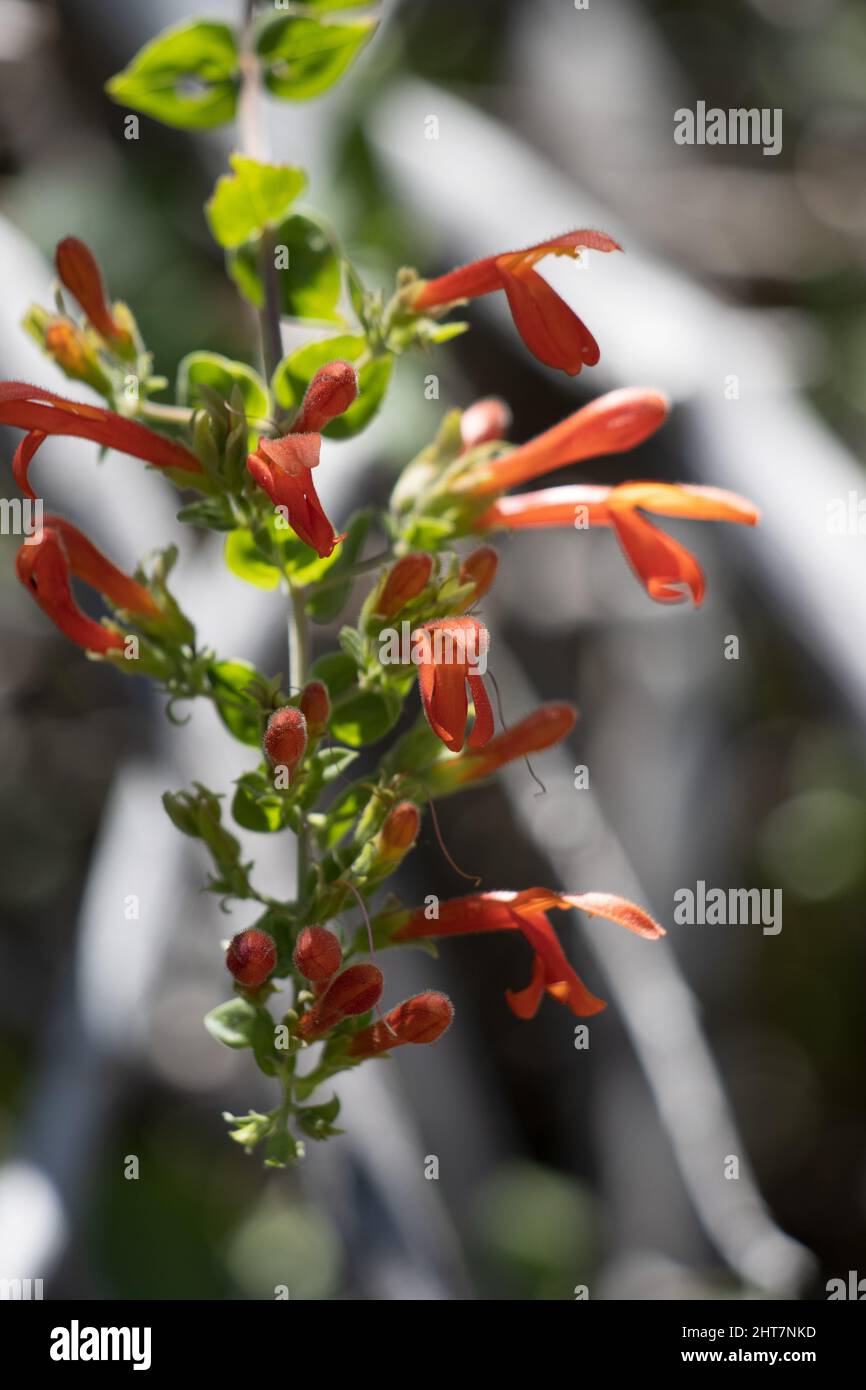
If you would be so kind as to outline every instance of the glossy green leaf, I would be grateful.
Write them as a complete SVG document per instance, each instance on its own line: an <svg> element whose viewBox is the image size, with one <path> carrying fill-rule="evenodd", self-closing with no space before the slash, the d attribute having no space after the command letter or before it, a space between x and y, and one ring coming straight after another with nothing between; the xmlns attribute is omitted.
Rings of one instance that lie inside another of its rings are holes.
<svg viewBox="0 0 866 1390"><path fill-rule="evenodd" d="M279 364L272 378L272 388L276 401L287 410L298 407L315 372L326 363L339 359L355 363L367 353L367 344L363 336L344 334L305 345L288 356ZM393 356L388 354L365 361L358 371L358 396L347 411L330 422L322 432L326 436L342 439L354 436L361 431L377 412L385 396L393 368Z"/></svg>
<svg viewBox="0 0 866 1390"><path fill-rule="evenodd" d="M225 248L236 248L268 227L276 226L284 219L291 204L306 185L306 175L302 169L296 166L265 164L234 152L229 158L233 173L220 176L205 210L210 229L216 241Z"/></svg>
<svg viewBox="0 0 866 1390"><path fill-rule="evenodd" d="M319 834L320 842L325 849L333 848L356 823L369 801L372 794L369 786L355 783L349 786L337 797L329 807Z"/></svg>
<svg viewBox="0 0 866 1390"><path fill-rule="evenodd" d="M400 716L402 703L398 697L389 692L362 691L348 699L333 710L330 722L331 731L335 739L354 748L378 741L393 728Z"/></svg>
<svg viewBox="0 0 866 1390"><path fill-rule="evenodd" d="M226 660L213 663L208 669L208 680L214 692L218 713L226 726L238 740L250 746L260 746L262 737L263 723L261 707L255 697L249 693L250 687L260 678L256 668L249 663L239 660Z"/></svg>
<svg viewBox="0 0 866 1390"><path fill-rule="evenodd" d="M276 15L262 25L257 38L256 47L264 67L264 83L274 96L289 100L305 100L321 94L337 81L375 32L377 20L364 19L344 24L324 22L311 18Z"/></svg>
<svg viewBox="0 0 866 1390"><path fill-rule="evenodd" d="M319 593L311 592L307 602L307 608L310 618L317 623L331 622L341 611L350 596L352 588L352 576L348 573L360 557L372 522L372 514L367 510L355 515L350 521L342 544L328 559L328 568L315 576L318 578L327 578L330 585ZM340 583L335 582L342 571L347 573L346 579Z"/></svg>
<svg viewBox="0 0 866 1390"><path fill-rule="evenodd" d="M234 361L215 352L197 351L186 355L179 364L176 390L179 404L198 404L204 399L200 387L211 388L226 404L230 401L235 385L240 389L246 415L249 420L266 420L272 415L272 400L266 384L255 370L245 363Z"/></svg>
<svg viewBox="0 0 866 1390"><path fill-rule="evenodd" d="M112 99L172 126L184 128L206 128L231 121L235 116L239 84L239 55L234 33L226 23L195 19L167 29L142 48L125 69L106 83L106 90Z"/></svg>
<svg viewBox="0 0 866 1390"><path fill-rule="evenodd" d="M240 578L258 588L271 590L277 587L281 578L281 571L263 558L250 531L244 528L238 528L227 535L225 545L225 560L229 569Z"/></svg>
<svg viewBox="0 0 866 1390"><path fill-rule="evenodd" d="M337 324L342 321L336 310L342 291L340 258L327 228L308 214L295 213L278 225L271 234L280 295L280 307L283 315ZM258 309L264 300L261 273L261 241L253 239L229 253L228 270L244 297Z"/></svg>
<svg viewBox="0 0 866 1390"><path fill-rule="evenodd" d="M248 830L258 833L273 833L281 829L285 824L280 799L273 793L263 795L258 788L250 785L242 779L237 786L232 802L231 813L237 824Z"/></svg>
<svg viewBox="0 0 866 1390"><path fill-rule="evenodd" d="M353 685L357 677L357 667L353 658L343 651L334 651L323 655L312 665L309 678L321 680L326 686L331 700L343 693Z"/></svg>

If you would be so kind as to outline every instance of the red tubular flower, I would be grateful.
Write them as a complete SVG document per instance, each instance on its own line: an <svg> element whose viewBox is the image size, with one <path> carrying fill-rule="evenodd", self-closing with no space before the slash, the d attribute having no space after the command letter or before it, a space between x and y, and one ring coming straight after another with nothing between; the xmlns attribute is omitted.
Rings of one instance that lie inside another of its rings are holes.
<svg viewBox="0 0 866 1390"><path fill-rule="evenodd" d="M57 435L83 438L141 459L157 467L176 469L196 477L204 471L198 460L189 450L142 425L103 408L68 399L39 387L16 381L0 381L0 423L29 431L16 450L13 460L13 474L19 487L31 500L36 497L29 483L28 471L31 460L46 436Z"/></svg>
<svg viewBox="0 0 866 1390"><path fill-rule="evenodd" d="M45 613L65 635L86 650L103 654L124 648L124 638L83 614L74 600L70 582L73 575L89 585L116 607L147 618L160 617L160 610L147 590L135 580L117 568L75 527L61 517L45 516L39 541L22 544L16 558L16 569L19 579Z"/></svg>
<svg viewBox="0 0 866 1390"><path fill-rule="evenodd" d="M424 780L427 789L434 794L447 794L470 782L488 777L507 763L543 750L558 742L568 734L576 722L577 712L572 705L561 703L551 703L540 707L513 726L491 740L483 749L465 751L457 757L441 760L425 771Z"/></svg>
<svg viewBox="0 0 866 1390"><path fill-rule="evenodd" d="M657 391L646 388L627 388L606 393L529 442L492 461L480 463L455 482L455 489L476 496L503 491L566 465L599 456L628 451L645 440L664 422L669 410L668 399Z"/></svg>
<svg viewBox="0 0 866 1390"><path fill-rule="evenodd" d="M459 573L459 579L461 586L470 583L474 585L473 593L464 602L468 608L473 605L491 589L497 572L499 560L496 550L492 546L483 545L472 551L463 561Z"/></svg>
<svg viewBox="0 0 866 1390"><path fill-rule="evenodd" d="M276 769L286 767L290 783L295 770L305 755L308 740L306 720L302 710L293 706L286 706L275 711L269 718L263 742L264 751Z"/></svg>
<svg viewBox="0 0 866 1390"><path fill-rule="evenodd" d="M428 991L412 997L389 1011L384 1020L376 1022L354 1036L349 1047L349 1055L358 1058L369 1058L406 1044L429 1044L435 1042L450 1027L454 1014L453 1006L446 995L433 991Z"/></svg>
<svg viewBox="0 0 866 1390"><path fill-rule="evenodd" d="M64 634L84 649L104 655L110 650L121 650L124 644L121 635L110 631L85 615L78 607L71 592L69 560L58 532L44 528L39 543L23 545L16 555L16 570L20 581L32 594L41 609Z"/></svg>
<svg viewBox="0 0 866 1390"><path fill-rule="evenodd" d="M348 967L335 978L309 1011L303 1015L298 1026L298 1033L308 1041L312 1040L326 1033L345 1017L356 1016L365 1013L376 1004L381 996L384 983L382 973L375 965L363 963Z"/></svg>
<svg viewBox="0 0 866 1390"><path fill-rule="evenodd" d="M436 279L409 286L405 294L413 310L420 312L500 290L505 291L514 322L526 346L543 363L576 376L584 365L595 365L599 359L598 345L589 330L533 267L547 255L564 255L575 259L583 248L604 252L622 250L613 239L602 233L588 230L578 230L522 250L491 256L464 266Z"/></svg>
<svg viewBox="0 0 866 1390"><path fill-rule="evenodd" d="M98 592L116 608L150 618L160 618L161 611L153 597L145 587L119 569L76 527L58 515L46 514L42 525L59 534L68 558L72 574Z"/></svg>
<svg viewBox="0 0 866 1390"><path fill-rule="evenodd" d="M308 683L303 689L300 699L299 707L306 720L308 733L312 736L319 737L326 731L328 720L330 716L330 702L327 688L322 681L315 680Z"/></svg>
<svg viewBox="0 0 866 1390"><path fill-rule="evenodd" d="M357 375L354 367L346 361L336 360L320 368L312 378L306 392L298 415L292 427L292 433L318 433L333 419L346 411L358 395Z"/></svg>
<svg viewBox="0 0 866 1390"><path fill-rule="evenodd" d="M415 842L420 829L420 813L415 803L403 801L394 806L389 812L379 833L378 842L379 851L384 858L396 860L402 859Z"/></svg>
<svg viewBox="0 0 866 1390"><path fill-rule="evenodd" d="M85 244L77 238L71 236L62 240L56 248L55 261L58 275L62 283L76 299L90 322L104 338L125 349L132 347L132 335L115 317L107 300L99 267L93 255Z"/></svg>
<svg viewBox="0 0 866 1390"><path fill-rule="evenodd" d="M277 960L277 950L273 938L266 933L257 929L247 929L237 934L229 944L226 955L226 966L237 982L248 988L257 988L265 983L275 967Z"/></svg>
<svg viewBox="0 0 866 1390"><path fill-rule="evenodd" d="M424 711L432 729L451 751L458 752L463 748L468 710L467 684L475 707L475 718L468 742L470 749L482 748L492 738L494 725L492 708L481 676L478 672L479 661L486 656L489 640L487 629L473 617L434 620L417 629L424 634L419 667L419 685Z"/></svg>
<svg viewBox="0 0 866 1390"><path fill-rule="evenodd" d="M461 453L486 443L504 440L510 427L512 416L508 404L495 396L479 400L462 412L460 423L460 432L463 447Z"/></svg>
<svg viewBox="0 0 866 1390"><path fill-rule="evenodd" d="M293 956L294 963L300 974L309 981L319 983L329 980L339 968L342 958L342 948L336 935L328 929L318 925L312 925L302 929L298 936Z"/></svg>
<svg viewBox="0 0 866 1390"><path fill-rule="evenodd" d="M376 921L376 930L394 943L500 930L520 930L535 952L532 976L529 985L521 991L506 991L506 1000L518 1018L533 1018L545 992L568 1006L577 1017L590 1016L605 1008L605 1003L591 994L568 963L558 939L545 914L551 909L575 908L623 926L645 939L656 939L666 933L645 911L627 900L605 893L561 894L539 887L516 892L479 893L440 904L438 920L427 920L424 908L387 914Z"/></svg>
<svg viewBox="0 0 866 1390"><path fill-rule="evenodd" d="M749 500L720 488L648 482L628 482L613 488L577 485L500 498L475 522L476 530L543 528L561 526L612 526L632 569L655 601L680 603L689 591L695 604L700 604L705 592L704 576L693 554L638 513L638 509L666 516L725 521L754 526L760 517L757 509Z"/></svg>
<svg viewBox="0 0 866 1390"><path fill-rule="evenodd" d="M379 596L376 602L376 612L383 617L392 617L423 591L429 581L433 565L432 557L424 552L413 552L399 558L387 574Z"/></svg>
<svg viewBox="0 0 866 1390"><path fill-rule="evenodd" d="M319 462L321 436L316 433L290 434L278 439L259 438L257 450L248 457L247 467L254 480L277 507L285 508L289 524L294 532L322 558L328 557L342 538L336 534L321 505L313 480L312 470Z"/></svg>

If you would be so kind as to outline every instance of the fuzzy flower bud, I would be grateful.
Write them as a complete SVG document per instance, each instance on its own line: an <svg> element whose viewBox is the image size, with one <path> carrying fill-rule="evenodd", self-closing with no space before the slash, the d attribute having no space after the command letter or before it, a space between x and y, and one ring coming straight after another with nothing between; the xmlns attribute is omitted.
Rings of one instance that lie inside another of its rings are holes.
<svg viewBox="0 0 866 1390"><path fill-rule="evenodd" d="M300 699L300 709L306 720L308 733L312 736L321 736L326 731L328 720L330 716L330 702L327 688L322 681L315 680L310 682L305 686Z"/></svg>
<svg viewBox="0 0 866 1390"><path fill-rule="evenodd" d="M338 360L321 367L315 374L308 387L298 416L292 428L292 433L319 433L331 420L345 412L357 397L358 391L357 375L354 367L346 361Z"/></svg>
<svg viewBox="0 0 866 1390"><path fill-rule="evenodd" d="M459 574L460 584L471 583L475 585L473 594L465 601L466 607L470 607L489 591L494 581L497 571L499 560L498 552L492 546L484 545L472 551L462 563Z"/></svg>
<svg viewBox="0 0 866 1390"><path fill-rule="evenodd" d="M446 1031L453 1019L454 1009L448 997L438 992L430 991L412 997L391 1010L384 1021L379 1021L358 1033L351 1042L349 1052L352 1057L371 1057L408 1043L425 1044L434 1042Z"/></svg>
<svg viewBox="0 0 866 1390"><path fill-rule="evenodd" d="M132 347L132 338L127 328L119 322L107 299L99 267L93 255L85 244L76 237L67 237L58 244L55 255L55 262L59 278L64 286L76 299L91 323L103 337L125 352Z"/></svg>
<svg viewBox="0 0 866 1390"><path fill-rule="evenodd" d="M364 963L351 966L337 975L310 1011L301 1020L298 1029L299 1034L307 1040L315 1039L327 1032L343 1018L365 1013L375 1005L381 996L384 982L382 972L373 964Z"/></svg>
<svg viewBox="0 0 866 1390"><path fill-rule="evenodd" d="M402 858L414 844L420 828L420 813L417 806L409 801L402 801L392 808L386 818L378 837L378 849L383 858L396 861Z"/></svg>
<svg viewBox="0 0 866 1390"><path fill-rule="evenodd" d="M276 946L271 936L257 929L247 929L237 934L230 942L226 955L226 966L239 984L249 988L257 988L265 982L274 969L277 959Z"/></svg>
<svg viewBox="0 0 866 1390"><path fill-rule="evenodd" d="M305 716L301 710L293 706L286 706L274 712L269 719L263 742L264 751L277 771L285 768L289 784L297 767L303 758L307 745L307 729Z"/></svg>
<svg viewBox="0 0 866 1390"><path fill-rule="evenodd" d="M328 980L339 968L342 957L341 945L336 935L328 929L318 925L312 925L302 929L298 937L293 957L296 968L307 980L316 983Z"/></svg>
<svg viewBox="0 0 866 1390"><path fill-rule="evenodd" d="M376 611L384 617L391 617L397 613L424 590L429 580L433 564L432 557L424 552L414 552L404 556L396 562L387 575L376 605Z"/></svg>

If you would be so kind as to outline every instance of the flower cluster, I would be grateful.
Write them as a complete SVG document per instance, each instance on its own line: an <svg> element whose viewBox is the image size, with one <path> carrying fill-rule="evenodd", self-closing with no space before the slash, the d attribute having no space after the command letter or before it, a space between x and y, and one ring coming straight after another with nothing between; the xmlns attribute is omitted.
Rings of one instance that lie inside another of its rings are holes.
<svg viewBox="0 0 866 1390"><path fill-rule="evenodd" d="M226 563L242 581L286 590L293 634L288 679L204 648L167 584L176 550L168 544L146 568L126 575L67 519L49 513L39 537L18 552L17 575L46 617L92 658L156 681L170 702L208 700L251 757L229 800L202 783L164 796L166 813L212 860L207 890L253 914L224 950L233 995L205 1020L212 1035L228 1046L249 1049L259 1069L279 1083L281 1100L270 1113L231 1117L232 1137L247 1149L262 1143L267 1164L283 1165L303 1153L303 1139L334 1135L339 1101L315 1102L315 1092L338 1073L407 1044L432 1045L452 1023L453 1007L444 994L428 989L382 1012L386 983L377 957L389 948L475 932L518 931L533 953L529 984L505 994L514 1015L529 1020L547 995L581 1018L604 1008L571 967L547 913L578 910L654 941L665 933L643 909L612 894L534 889L482 892L413 910L376 895L412 849L433 803L569 736L577 712L565 702L545 705L498 729L485 678L492 637L476 610L497 579L498 555L490 540L505 529L609 527L651 599L701 602L706 585L696 558L649 517L757 522L749 501L717 489L647 481L512 491L566 465L633 450L663 425L670 407L661 393L644 387L610 392L518 448L507 443L511 414L493 398L447 415L436 437L401 473L384 516L366 507L335 528L318 499L314 472L341 440L361 431L383 403L395 357L440 343L467 327L442 321L455 304L502 289L527 348L543 363L573 376L600 357L595 338L536 269L547 255L582 256L621 250L611 236L579 230L520 251L503 252L430 280L402 270L390 301L367 290L328 229L327 246L357 331L310 343L267 365L267 375L212 353L191 352L182 365L174 402L155 400L164 390L130 308L110 300L95 258L81 240L67 236L57 248L57 310L31 307L24 325L63 372L104 399L96 405L16 381L0 383L0 423L24 431L12 462L15 483L32 499L31 463L47 435L74 436L143 460L183 493L179 522L224 533ZM260 271L263 250L283 236L322 238L322 220L288 209L305 181L301 170L236 156L208 206L209 221L242 293L265 312L317 316L316 289L302 282L304 257L291 258L276 301ZM283 901L260 891L235 828L256 834L291 833L298 843L297 891ZM171 100L145 86L136 62L112 84L112 94L175 123L205 123L231 105L227 89L191 107L179 85ZM290 79L274 56L288 26L321 22L290 17L269 22L252 43L271 92ZM341 627L338 646L310 658L312 624L331 625L350 604L354 622ZM77 582L100 594L107 611L100 622L83 613L72 590ZM361 747L383 746L375 770L353 781L346 776ZM236 38L226 25L222 52L232 84ZM390 740L408 702L418 708L414 722ZM195 52L197 24L186 28L183 53ZM374 528L385 540L371 559L366 552Z"/></svg>

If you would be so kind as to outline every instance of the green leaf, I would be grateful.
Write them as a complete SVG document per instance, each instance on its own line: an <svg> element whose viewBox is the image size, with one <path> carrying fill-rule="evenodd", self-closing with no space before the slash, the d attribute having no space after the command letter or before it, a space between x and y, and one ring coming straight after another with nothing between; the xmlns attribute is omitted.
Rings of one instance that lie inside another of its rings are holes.
<svg viewBox="0 0 866 1390"><path fill-rule="evenodd" d="M272 401L266 384L254 369L244 363L235 361L214 352L198 351L186 355L179 364L177 378L177 398L180 404L200 404L205 398L202 387L215 391L223 402L230 402L233 389L237 385L242 396L245 414L249 420L266 420L272 413Z"/></svg>
<svg viewBox="0 0 866 1390"><path fill-rule="evenodd" d="M180 522L222 532L235 530L237 521L229 501L225 495L217 495L187 505L178 512L176 519Z"/></svg>
<svg viewBox="0 0 866 1390"><path fill-rule="evenodd" d="M227 535L225 545L225 560L228 567L237 576L258 588L271 590L277 587L281 578L281 570L270 564L262 557L251 531L240 527Z"/></svg>
<svg viewBox="0 0 866 1390"><path fill-rule="evenodd" d="M357 676L357 667L355 661L344 651L326 653L317 659L310 670L310 678L322 681L327 687L331 700L343 693L355 683Z"/></svg>
<svg viewBox="0 0 866 1390"><path fill-rule="evenodd" d="M355 363L367 352L367 341L361 336L344 334L305 345L282 360L274 373L271 384L276 401L287 410L298 407L315 372L326 363L339 359ZM368 360L360 367L358 375L359 394L348 410L330 422L322 431L325 436L341 439L351 437L360 432L378 411L388 387L393 365L393 357L388 354Z"/></svg>
<svg viewBox="0 0 866 1390"><path fill-rule="evenodd" d="M333 711L330 722L331 731L335 739L354 748L378 741L394 727L401 713L402 701L390 692L364 691L350 697Z"/></svg>
<svg viewBox="0 0 866 1390"><path fill-rule="evenodd" d="M256 1007L241 997L235 997L218 1006L207 1014L204 1019L205 1028L214 1038L229 1047L237 1049L252 1046L256 1032L258 1013Z"/></svg>
<svg viewBox="0 0 866 1390"><path fill-rule="evenodd" d="M246 691L253 683L261 679L255 667L242 660L226 660L214 663L208 668L207 677L215 695L218 713L226 726L238 740L250 746L260 746L263 728L262 711L259 702Z"/></svg>
<svg viewBox="0 0 866 1390"><path fill-rule="evenodd" d="M341 648L352 660L358 669L363 669L366 664L366 656L364 642L357 630L349 626L345 626L340 631L338 638Z"/></svg>
<svg viewBox="0 0 866 1390"><path fill-rule="evenodd" d="M109 80L105 87L112 99L172 126L184 128L206 128L232 121L235 115L240 77L238 48L232 28L223 23L204 20L185 21L164 31L139 51L124 71Z"/></svg>
<svg viewBox="0 0 866 1390"><path fill-rule="evenodd" d="M340 1109L340 1100L335 1094L331 1101L317 1106L305 1107L297 1112L298 1122L305 1133L315 1140L324 1140L329 1137L345 1132L333 1127L333 1122L338 1116Z"/></svg>
<svg viewBox="0 0 866 1390"><path fill-rule="evenodd" d="M359 784L352 784L333 801L324 818L324 824L318 836L323 849L333 848L356 823L369 801L372 794L370 787Z"/></svg>
<svg viewBox="0 0 866 1390"><path fill-rule="evenodd" d="M341 263L329 230L323 223L309 215L297 213L282 221L272 234L280 295L281 311L284 315L338 324L342 320L336 310L341 294ZM261 273L261 240L254 238L229 254L228 269L240 291L255 308L261 308L264 301Z"/></svg>
<svg viewBox="0 0 866 1390"><path fill-rule="evenodd" d="M205 210L210 229L216 241L225 248L235 248L283 220L290 205L306 185L306 173L297 166L265 164L236 153L228 157L233 173L220 176Z"/></svg>
<svg viewBox="0 0 866 1390"><path fill-rule="evenodd" d="M337 81L375 32L377 20L366 19L344 24L321 22L317 19L274 16L259 29L256 47L264 66L264 82L273 95L286 100L305 100L324 92Z"/></svg>
<svg viewBox="0 0 866 1390"><path fill-rule="evenodd" d="M237 787L232 803L231 812L235 821L244 828L257 833L274 833L283 827L282 809L279 800L272 793L270 797L264 797L248 785L241 782Z"/></svg>

